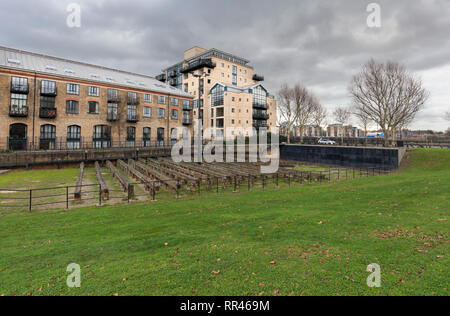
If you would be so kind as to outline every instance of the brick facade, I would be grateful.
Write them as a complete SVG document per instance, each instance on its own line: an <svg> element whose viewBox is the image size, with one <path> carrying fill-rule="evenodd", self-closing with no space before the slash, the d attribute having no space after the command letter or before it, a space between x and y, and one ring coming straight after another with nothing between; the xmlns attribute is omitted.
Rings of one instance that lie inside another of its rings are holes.
<svg viewBox="0 0 450 316"><path fill-rule="evenodd" d="M51 125L55 127L56 135L55 148L65 149L67 140L69 126L80 126L82 147L87 148L93 145L94 127L102 125L109 126L111 131L111 147L127 146L127 130L130 126L135 128L135 146L139 147L143 145L144 128L150 128L151 135L150 142L144 145L157 144L157 128L164 128L164 145L168 145L171 140L170 131L175 128L179 134L183 128L192 128L192 111L187 112L189 117L183 125L183 100L189 100L189 104L192 108L192 99L146 90L142 90L75 79L33 73L25 71L0 68L0 119L2 123L0 130L0 150L10 149L8 145L8 139L15 135L16 142L20 142L16 134L21 128L16 129L11 136L11 125L20 124L26 125L27 149L41 149L41 127L45 125ZM56 118L40 118L41 96L41 83L44 80L56 82L57 94L55 98ZM12 92L12 77L27 78L28 92L20 92L21 98L26 98L26 105L28 112L22 105L19 111L16 107L10 108ZM118 121L108 120L108 88L117 90L121 101L118 105ZM128 107L127 102L128 92L133 92L137 94L136 111L137 116L129 121L127 115ZM73 114L66 113L66 101L78 101L78 112ZM67 84L79 84L79 94L71 94L67 92ZM98 102L98 113L89 113L89 102ZM99 96L92 96L88 95L89 87L99 87ZM144 117L144 107L151 108L151 117ZM164 118L158 118L158 109L165 109ZM152 95L151 103L144 101L144 94ZM159 96L165 96L165 104L159 104ZM172 110L177 111L177 119L172 118ZM176 103L172 104L172 98L177 98Z"/></svg>

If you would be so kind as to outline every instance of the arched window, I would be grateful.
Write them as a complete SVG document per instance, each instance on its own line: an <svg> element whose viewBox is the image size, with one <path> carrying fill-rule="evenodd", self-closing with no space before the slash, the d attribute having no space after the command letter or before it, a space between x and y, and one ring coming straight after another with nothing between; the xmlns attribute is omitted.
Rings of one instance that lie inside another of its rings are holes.
<svg viewBox="0 0 450 316"><path fill-rule="evenodd" d="M80 149L81 147L81 127L76 125L72 125L74 126L69 126L67 130L67 149Z"/></svg>
<svg viewBox="0 0 450 316"><path fill-rule="evenodd" d="M143 142L142 146L145 147L150 147L151 145L151 128L149 127L144 127L143 130Z"/></svg>
<svg viewBox="0 0 450 316"><path fill-rule="evenodd" d="M160 147L164 147L164 128L158 128L157 131L157 146Z"/></svg>
<svg viewBox="0 0 450 316"><path fill-rule="evenodd" d="M27 125L18 123L19 124L14 124L10 125L8 141L8 149L13 151L26 150L27 148Z"/></svg>
<svg viewBox="0 0 450 316"><path fill-rule="evenodd" d="M54 150L56 147L56 127L53 125L45 124L47 125L42 125L40 129L40 144L39 148L42 150Z"/></svg>
<svg viewBox="0 0 450 316"><path fill-rule="evenodd" d="M93 147L96 148L110 148L111 146L111 127L106 125L96 125L98 126L94 126L93 133Z"/></svg>
<svg viewBox="0 0 450 316"><path fill-rule="evenodd" d="M127 130L126 147L135 147L136 132L136 128L134 127L128 127Z"/></svg>
<svg viewBox="0 0 450 316"><path fill-rule="evenodd" d="M219 84L217 84L211 91L211 103L213 107L215 106L219 106L224 105L224 92L225 90L223 86Z"/></svg>
<svg viewBox="0 0 450 316"><path fill-rule="evenodd" d="M176 128L172 128L171 131L171 144L173 147L176 143L178 139L178 132Z"/></svg>

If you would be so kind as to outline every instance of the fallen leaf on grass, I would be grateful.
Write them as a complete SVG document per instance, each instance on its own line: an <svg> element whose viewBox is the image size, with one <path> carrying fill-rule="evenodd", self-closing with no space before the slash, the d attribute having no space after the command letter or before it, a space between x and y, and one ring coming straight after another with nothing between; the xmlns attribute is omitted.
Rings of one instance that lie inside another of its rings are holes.
<svg viewBox="0 0 450 316"><path fill-rule="evenodd" d="M212 274L220 274L221 271L220 270L216 271L214 271L213 269Z"/></svg>
<svg viewBox="0 0 450 316"><path fill-rule="evenodd" d="M276 263L276 261L271 261L270 263L271 265L275 265Z"/></svg>
<svg viewBox="0 0 450 316"><path fill-rule="evenodd" d="M447 219L440 219L437 221L442 222L447 221Z"/></svg>
<svg viewBox="0 0 450 316"><path fill-rule="evenodd" d="M279 295L279 290L274 290L274 295Z"/></svg>
<svg viewBox="0 0 450 316"><path fill-rule="evenodd" d="M317 224L322 225L324 223L321 221Z"/></svg>
<svg viewBox="0 0 450 316"><path fill-rule="evenodd" d="M163 245L167 246L170 244L166 243Z"/></svg>
<svg viewBox="0 0 450 316"><path fill-rule="evenodd" d="M113 296L118 297L119 295L120 294L117 293L113 294Z"/></svg>

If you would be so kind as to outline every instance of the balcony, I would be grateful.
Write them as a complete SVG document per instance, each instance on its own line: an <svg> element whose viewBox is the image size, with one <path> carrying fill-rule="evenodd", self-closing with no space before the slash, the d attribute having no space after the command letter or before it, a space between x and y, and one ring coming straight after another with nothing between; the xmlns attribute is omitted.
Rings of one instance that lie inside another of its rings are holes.
<svg viewBox="0 0 450 316"><path fill-rule="evenodd" d="M256 74L254 74L252 78L254 81L264 81L264 76Z"/></svg>
<svg viewBox="0 0 450 316"><path fill-rule="evenodd" d="M55 108L45 108L41 107L39 111L39 117L45 119L55 119L57 115L57 109Z"/></svg>
<svg viewBox="0 0 450 316"><path fill-rule="evenodd" d="M164 74L159 74L161 75L158 75L154 78L157 80L164 83L166 82L166 75Z"/></svg>
<svg viewBox="0 0 450 316"><path fill-rule="evenodd" d="M113 95L108 95L108 102L111 103L120 103L121 101L121 99L119 95L117 95L111 94Z"/></svg>
<svg viewBox="0 0 450 316"><path fill-rule="evenodd" d="M253 102L253 108L266 109L268 109L268 107L267 103L257 102Z"/></svg>
<svg viewBox="0 0 450 316"><path fill-rule="evenodd" d="M9 116L12 117L27 117L28 115L28 107L26 106L20 106L22 107L14 106L10 106L9 112Z"/></svg>
<svg viewBox="0 0 450 316"><path fill-rule="evenodd" d="M130 105L139 105L140 103L139 97L127 97L127 104Z"/></svg>
<svg viewBox="0 0 450 316"><path fill-rule="evenodd" d="M270 118L269 114L261 112L253 112L253 118L255 119L268 120Z"/></svg>
<svg viewBox="0 0 450 316"><path fill-rule="evenodd" d="M174 87L178 86L177 85L177 80L175 79L170 79L169 82L170 85Z"/></svg>
<svg viewBox="0 0 450 316"><path fill-rule="evenodd" d="M139 115L135 114L128 114L127 117L127 122L132 123L137 123L139 120Z"/></svg>
<svg viewBox="0 0 450 316"><path fill-rule="evenodd" d="M192 110L192 106L189 104L183 104L183 110L186 111L191 111Z"/></svg>
<svg viewBox="0 0 450 316"><path fill-rule="evenodd" d="M212 69L216 67L216 65L212 60L211 58L206 58L208 59L200 59L196 61L192 62L187 66L182 69L181 73L188 73L199 69L206 68L210 68Z"/></svg>
<svg viewBox="0 0 450 316"><path fill-rule="evenodd" d="M173 78L177 76L177 72L174 70L170 71L169 70L168 76L169 74L169 77Z"/></svg>
<svg viewBox="0 0 450 316"><path fill-rule="evenodd" d="M46 96L55 97L57 96L57 89L56 87L52 88L46 87L42 87L40 93L42 96Z"/></svg>
<svg viewBox="0 0 450 316"><path fill-rule="evenodd" d="M107 120L111 122L119 121L118 120L118 113L108 113L107 116Z"/></svg>
<svg viewBox="0 0 450 316"><path fill-rule="evenodd" d="M190 125L192 124L192 120L189 118L183 118L182 124L185 125Z"/></svg>
<svg viewBox="0 0 450 316"><path fill-rule="evenodd" d="M29 88L28 84L23 84L11 83L11 87L10 92L14 93L27 94L29 93Z"/></svg>
<svg viewBox="0 0 450 316"><path fill-rule="evenodd" d="M267 122L263 121L254 120L253 122L253 126L256 128L266 128L268 127Z"/></svg>

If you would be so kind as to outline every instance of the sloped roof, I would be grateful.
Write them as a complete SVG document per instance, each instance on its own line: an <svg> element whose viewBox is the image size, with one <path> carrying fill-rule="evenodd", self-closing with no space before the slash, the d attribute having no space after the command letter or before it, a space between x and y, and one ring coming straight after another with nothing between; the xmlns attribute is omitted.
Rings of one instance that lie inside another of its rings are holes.
<svg viewBox="0 0 450 316"><path fill-rule="evenodd" d="M194 97L189 94L181 90L163 83L150 76L138 74L80 62L14 49L0 46L0 68L15 69L68 78L84 80L106 84L121 86L125 88L131 88L150 91L151 92L158 92L183 97Z"/></svg>

